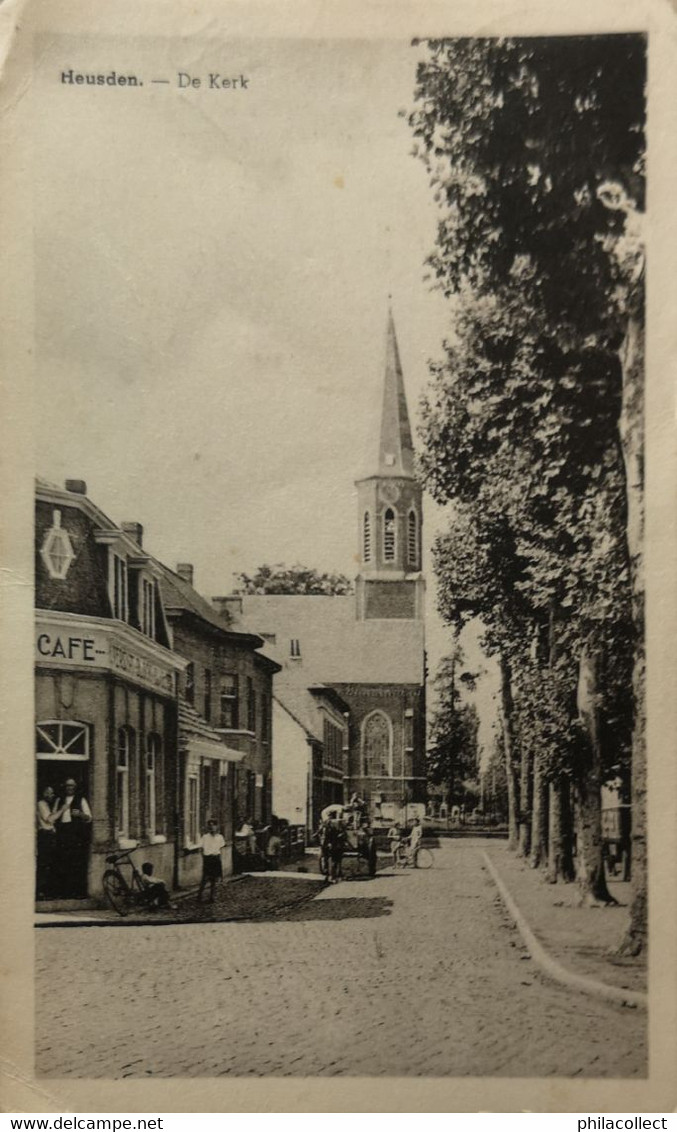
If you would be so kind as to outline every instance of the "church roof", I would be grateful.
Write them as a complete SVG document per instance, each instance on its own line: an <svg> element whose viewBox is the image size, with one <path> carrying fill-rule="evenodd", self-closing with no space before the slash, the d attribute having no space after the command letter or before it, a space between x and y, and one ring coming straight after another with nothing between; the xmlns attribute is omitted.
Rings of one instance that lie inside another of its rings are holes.
<svg viewBox="0 0 677 1132"><path fill-rule="evenodd" d="M243 612L248 622L257 632L275 636L275 641L269 641L269 650L287 670L298 670L307 687L318 681L328 684L396 684L421 685L424 679L424 628L421 620L356 620L354 596L296 595L243 595ZM290 642L298 640L300 657L291 656Z"/></svg>
<svg viewBox="0 0 677 1132"><path fill-rule="evenodd" d="M414 476L414 451L403 376L392 312L389 310L386 334L385 368L379 449L377 475L382 476Z"/></svg>

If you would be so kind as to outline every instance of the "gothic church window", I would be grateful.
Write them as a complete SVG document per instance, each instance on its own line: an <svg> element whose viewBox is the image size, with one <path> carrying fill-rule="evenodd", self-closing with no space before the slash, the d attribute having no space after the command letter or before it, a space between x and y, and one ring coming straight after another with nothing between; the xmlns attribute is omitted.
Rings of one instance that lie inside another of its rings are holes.
<svg viewBox="0 0 677 1132"><path fill-rule="evenodd" d="M416 512L412 509L408 515L408 561L410 566L417 566L418 562L418 522Z"/></svg>
<svg viewBox="0 0 677 1132"><path fill-rule="evenodd" d="M374 777L392 777L392 728L391 723L387 715L381 711L374 711L365 720L363 725L362 746L364 772L365 776Z"/></svg>
<svg viewBox="0 0 677 1132"><path fill-rule="evenodd" d="M370 514L368 511L364 513L363 524L363 559L365 563L371 561L371 519Z"/></svg>
<svg viewBox="0 0 677 1132"><path fill-rule="evenodd" d="M394 561L395 557L396 523L395 514L392 508L388 508L385 512L384 516L383 539L383 553L384 561L389 562Z"/></svg>

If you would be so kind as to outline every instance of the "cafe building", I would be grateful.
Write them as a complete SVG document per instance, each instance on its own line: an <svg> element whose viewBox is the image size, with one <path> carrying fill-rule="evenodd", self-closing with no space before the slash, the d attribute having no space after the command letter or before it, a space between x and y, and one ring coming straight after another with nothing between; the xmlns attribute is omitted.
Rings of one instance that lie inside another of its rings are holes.
<svg viewBox="0 0 677 1132"><path fill-rule="evenodd" d="M35 614L36 796L40 799L48 786L61 798L66 780L74 780L78 796L85 799L92 815L83 842L85 884L81 896L101 896L106 855L115 849L144 845L142 859L153 863L155 875L170 887L177 881L178 815L178 678L187 664L172 648L171 634L163 605L157 563L143 551L143 528L137 523L114 524L88 497L83 481L67 480L64 489L38 480L36 494ZM55 898L68 894L53 890L48 894Z"/></svg>

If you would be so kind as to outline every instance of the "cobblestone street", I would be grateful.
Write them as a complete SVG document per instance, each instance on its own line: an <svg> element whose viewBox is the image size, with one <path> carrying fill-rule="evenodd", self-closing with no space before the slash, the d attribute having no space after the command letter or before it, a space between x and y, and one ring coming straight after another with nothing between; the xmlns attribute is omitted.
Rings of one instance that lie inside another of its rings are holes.
<svg viewBox="0 0 677 1132"><path fill-rule="evenodd" d="M39 1075L113 1078L154 1076L343 1075L642 1077L646 1071L646 1014L573 993L541 976L525 952L502 907L483 861L479 841L445 841L434 851L435 867L429 871L385 870L372 880L346 881L267 922L57 928L37 931L37 1071Z"/></svg>

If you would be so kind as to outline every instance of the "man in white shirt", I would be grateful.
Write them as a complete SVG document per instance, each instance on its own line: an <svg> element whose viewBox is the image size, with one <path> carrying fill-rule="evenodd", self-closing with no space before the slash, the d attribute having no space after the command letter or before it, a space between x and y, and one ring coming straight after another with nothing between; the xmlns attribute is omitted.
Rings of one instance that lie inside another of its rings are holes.
<svg viewBox="0 0 677 1132"><path fill-rule="evenodd" d="M221 852L226 843L222 835L218 830L216 820L210 819L207 823L207 831L202 837L200 842L203 861L203 872L198 894L198 902L201 902L204 889L208 882L210 889L209 902L213 902L216 881L222 879L223 874L222 867Z"/></svg>

